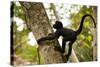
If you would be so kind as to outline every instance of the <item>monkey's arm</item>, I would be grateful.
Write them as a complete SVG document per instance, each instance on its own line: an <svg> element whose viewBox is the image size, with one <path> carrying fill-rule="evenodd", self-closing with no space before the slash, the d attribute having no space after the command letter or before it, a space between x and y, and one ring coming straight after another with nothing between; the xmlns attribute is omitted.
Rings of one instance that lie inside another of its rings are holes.
<svg viewBox="0 0 100 67"><path fill-rule="evenodd" d="M70 54L71 56L72 48L73 43L77 40L75 39L71 41L70 41L68 45L69 46L68 53L66 56L67 62L69 58Z"/></svg>
<svg viewBox="0 0 100 67"><path fill-rule="evenodd" d="M56 32L54 33L47 34L49 35L47 37L43 37L37 40L38 44L39 43L42 41L48 40L52 40L57 38L58 39L59 38L59 34Z"/></svg>

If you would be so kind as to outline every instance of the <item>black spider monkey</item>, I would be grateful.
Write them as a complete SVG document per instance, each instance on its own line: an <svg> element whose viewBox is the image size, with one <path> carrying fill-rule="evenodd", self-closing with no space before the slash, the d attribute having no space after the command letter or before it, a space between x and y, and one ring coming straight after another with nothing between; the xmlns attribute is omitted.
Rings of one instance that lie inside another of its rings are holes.
<svg viewBox="0 0 100 67"><path fill-rule="evenodd" d="M37 40L38 44L39 43L42 41L48 40L57 39L61 36L63 37L62 44L61 52L64 53L65 51L65 46L67 41L69 41L68 47L69 45L68 54L67 53L66 57L68 61L70 55L71 55L72 48L72 44L76 41L77 37L81 32L83 27L83 23L86 17L89 16L93 21L95 28L96 26L96 24L94 19L91 15L87 14L82 17L80 26L78 30L74 31L70 29L67 29L63 28L63 24L59 21L56 21L54 25L53 24L53 28L57 29L55 30L57 31L53 33L48 35L47 37L44 37Z"/></svg>

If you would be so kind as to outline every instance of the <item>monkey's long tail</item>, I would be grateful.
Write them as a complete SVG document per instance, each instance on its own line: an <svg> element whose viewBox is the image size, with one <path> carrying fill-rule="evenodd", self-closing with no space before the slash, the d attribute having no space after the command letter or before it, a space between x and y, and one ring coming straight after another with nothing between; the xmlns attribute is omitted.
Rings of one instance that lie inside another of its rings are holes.
<svg viewBox="0 0 100 67"><path fill-rule="evenodd" d="M94 28L96 28L96 24L94 18L89 14L87 14L83 16L81 22L79 29L76 31L76 35L79 35L81 32L83 27L83 23L86 17L88 17L88 16L92 19L94 24Z"/></svg>

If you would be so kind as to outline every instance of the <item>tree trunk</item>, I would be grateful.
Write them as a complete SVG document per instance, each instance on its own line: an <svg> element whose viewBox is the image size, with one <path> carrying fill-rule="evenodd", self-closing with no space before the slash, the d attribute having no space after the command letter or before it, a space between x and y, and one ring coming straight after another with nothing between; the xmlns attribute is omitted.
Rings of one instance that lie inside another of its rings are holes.
<svg viewBox="0 0 100 67"><path fill-rule="evenodd" d="M46 13L45 9L42 3L38 2L37 3L35 2L20 2L20 3L23 8L23 10L25 14L26 23L28 27L33 33L36 39L36 40L42 37L44 37L48 35L48 34L53 32L53 31L50 25L49 20ZM56 46L60 46L57 40L49 40L51 41L47 42L46 41L39 45L38 52L39 50L39 57L40 59L39 64L46 64L59 63L63 63L64 61L64 59L62 53L61 53L53 48Z"/></svg>

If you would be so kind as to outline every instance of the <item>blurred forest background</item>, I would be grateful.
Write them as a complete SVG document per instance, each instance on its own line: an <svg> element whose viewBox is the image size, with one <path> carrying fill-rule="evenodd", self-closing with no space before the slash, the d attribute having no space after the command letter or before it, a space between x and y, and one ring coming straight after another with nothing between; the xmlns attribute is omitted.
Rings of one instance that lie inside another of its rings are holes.
<svg viewBox="0 0 100 67"><path fill-rule="evenodd" d="M14 10L13 8L14 14L12 22L13 20L13 41L14 57L15 57L14 62L16 64L38 64L38 57L37 48L38 46L33 34L32 33L27 27L25 20L26 20L23 14L24 14L21 6L19 2L14 2ZM69 28L74 30L78 29L78 27L80 23L81 17L86 14L87 14L87 13L92 15L95 19L96 21L97 15L97 7L95 6L80 5L74 4L55 3L54 4L53 2L54 6L50 3L43 3L44 7L49 19L49 21L51 25L52 26L56 20L55 16L56 14L54 12L54 7L56 7L56 9L57 13L65 28ZM90 18L87 18L85 21L84 26L82 27L84 27L81 33L78 37L76 41L73 46L73 48L77 57L79 61L79 62L83 62L92 61L95 59L95 55L97 58L96 51L97 53L96 45L93 44L96 44L96 30L94 28L94 24L93 26L92 22ZM61 42L61 37L59 40L60 44ZM67 46L66 47L67 49Z"/></svg>

